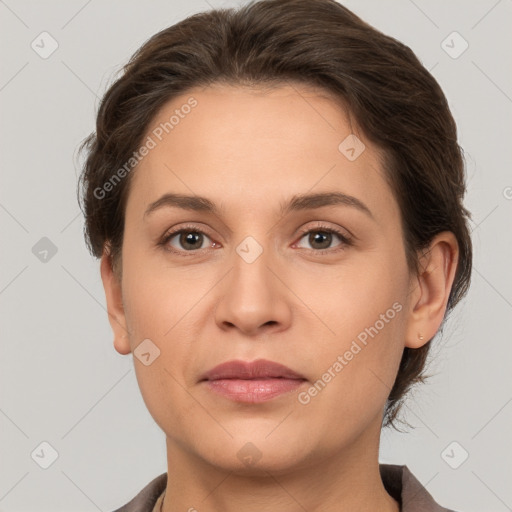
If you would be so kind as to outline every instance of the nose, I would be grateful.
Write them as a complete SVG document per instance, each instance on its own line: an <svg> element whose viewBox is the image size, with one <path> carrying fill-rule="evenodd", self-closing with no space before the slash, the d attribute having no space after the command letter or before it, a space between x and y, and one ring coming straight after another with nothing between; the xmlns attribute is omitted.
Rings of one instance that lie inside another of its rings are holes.
<svg viewBox="0 0 512 512"><path fill-rule="evenodd" d="M235 252L232 259L233 267L221 284L218 290L218 301L215 311L215 321L221 330L232 330L237 329L245 335L254 336L282 331L289 327L292 315L292 309L290 303L290 291L285 284L286 279L278 262L264 250L253 262Z"/></svg>

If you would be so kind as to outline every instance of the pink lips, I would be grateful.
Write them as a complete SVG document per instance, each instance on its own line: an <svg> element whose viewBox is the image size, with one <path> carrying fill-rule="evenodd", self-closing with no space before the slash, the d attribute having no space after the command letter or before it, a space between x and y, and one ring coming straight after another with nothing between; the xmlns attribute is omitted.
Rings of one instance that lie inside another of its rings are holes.
<svg viewBox="0 0 512 512"><path fill-rule="evenodd" d="M263 359L259 359L252 362L246 362L239 360L228 361L217 366L202 375L200 382L204 382L210 390L234 401L250 403L257 403L272 399L282 394L296 389L306 382L306 378L283 365Z"/></svg>

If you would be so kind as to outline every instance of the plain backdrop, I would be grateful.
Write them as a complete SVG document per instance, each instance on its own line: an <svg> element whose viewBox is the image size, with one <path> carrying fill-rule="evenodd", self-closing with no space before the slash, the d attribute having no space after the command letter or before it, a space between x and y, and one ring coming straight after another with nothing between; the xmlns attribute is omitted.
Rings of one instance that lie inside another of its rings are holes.
<svg viewBox="0 0 512 512"><path fill-rule="evenodd" d="M83 219L75 197L79 167L75 154L80 141L93 130L99 99L132 53L154 33L198 11L238 5L233 1L209 0L84 0L52 1L0 0L1 67L0 82L1 133L0 222L1 227L0 300L1 327L0 368L0 511L111 511L127 502L166 467L164 436L145 408L133 371L133 355L121 356L114 350L97 261L88 254L83 239ZM454 313L432 351L429 383L417 389L405 406L404 416L415 428L408 433L382 432L380 462L406 464L441 505L465 512L504 512L512 509L512 376L512 272L512 175L511 171L512 99L512 0L346 0L344 4L377 28L409 45L444 88L459 129L460 142L466 153L469 189L466 204L473 214L472 231L475 252L473 280L469 295Z"/></svg>

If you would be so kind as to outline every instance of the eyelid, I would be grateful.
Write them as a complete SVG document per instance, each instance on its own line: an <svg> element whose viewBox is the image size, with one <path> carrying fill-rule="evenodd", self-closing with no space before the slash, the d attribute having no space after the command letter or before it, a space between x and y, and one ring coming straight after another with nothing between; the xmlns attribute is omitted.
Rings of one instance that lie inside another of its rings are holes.
<svg viewBox="0 0 512 512"><path fill-rule="evenodd" d="M340 246L334 248L320 249L305 249L308 251L317 254L332 254L344 249L353 244L353 239L358 239L350 231L344 228L336 227L332 227L321 221L312 221L317 223L313 225L308 225L300 229L298 234L299 238L291 245L295 246L308 233L317 231L331 233L337 235L341 241ZM194 256L210 248L210 247L188 251L173 248L171 249L167 247L171 239L183 232L193 232L201 234L212 240L212 245L223 247L219 242L213 241L213 237L208 234L208 230L191 223L178 226L177 228L168 229L158 243L159 246L163 246L166 251L177 254Z"/></svg>
<svg viewBox="0 0 512 512"><path fill-rule="evenodd" d="M213 241L213 237L209 235L208 230L199 226L195 224L186 224L167 230L157 244L159 246L161 246L166 250L172 253L186 255L186 254L191 255L197 254L209 248L198 249L190 251L180 250L173 248L171 249L167 247L171 239L183 232L192 232L201 234L212 240L212 245L220 246L221 244L215 241Z"/></svg>
<svg viewBox="0 0 512 512"><path fill-rule="evenodd" d="M327 222L321 221L311 221L315 223L312 225L309 224L299 230L299 235L303 235L311 231L321 231L323 230L336 233L348 239L357 239L349 230L343 227L337 226L330 226Z"/></svg>
<svg viewBox="0 0 512 512"><path fill-rule="evenodd" d="M298 241L294 242L293 246L297 245L308 233L315 232L324 232L336 235L340 239L341 243L337 246L333 248L321 249L305 249L308 251L318 255L327 254L335 254L346 249L347 247L352 246L355 238L348 230L338 227L333 227L328 225L322 221L316 221L316 224L312 226L310 225L300 229Z"/></svg>

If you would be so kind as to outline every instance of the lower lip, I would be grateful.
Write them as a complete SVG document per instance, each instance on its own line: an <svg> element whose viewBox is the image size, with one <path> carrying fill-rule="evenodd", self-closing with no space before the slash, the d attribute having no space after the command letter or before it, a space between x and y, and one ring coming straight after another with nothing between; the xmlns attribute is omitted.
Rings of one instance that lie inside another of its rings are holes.
<svg viewBox="0 0 512 512"><path fill-rule="evenodd" d="M307 381L303 379L273 378L266 379L256 379L252 380L244 379L221 379L210 381L205 381L210 390L232 400L239 402L256 403L267 401L285 393L295 390Z"/></svg>

